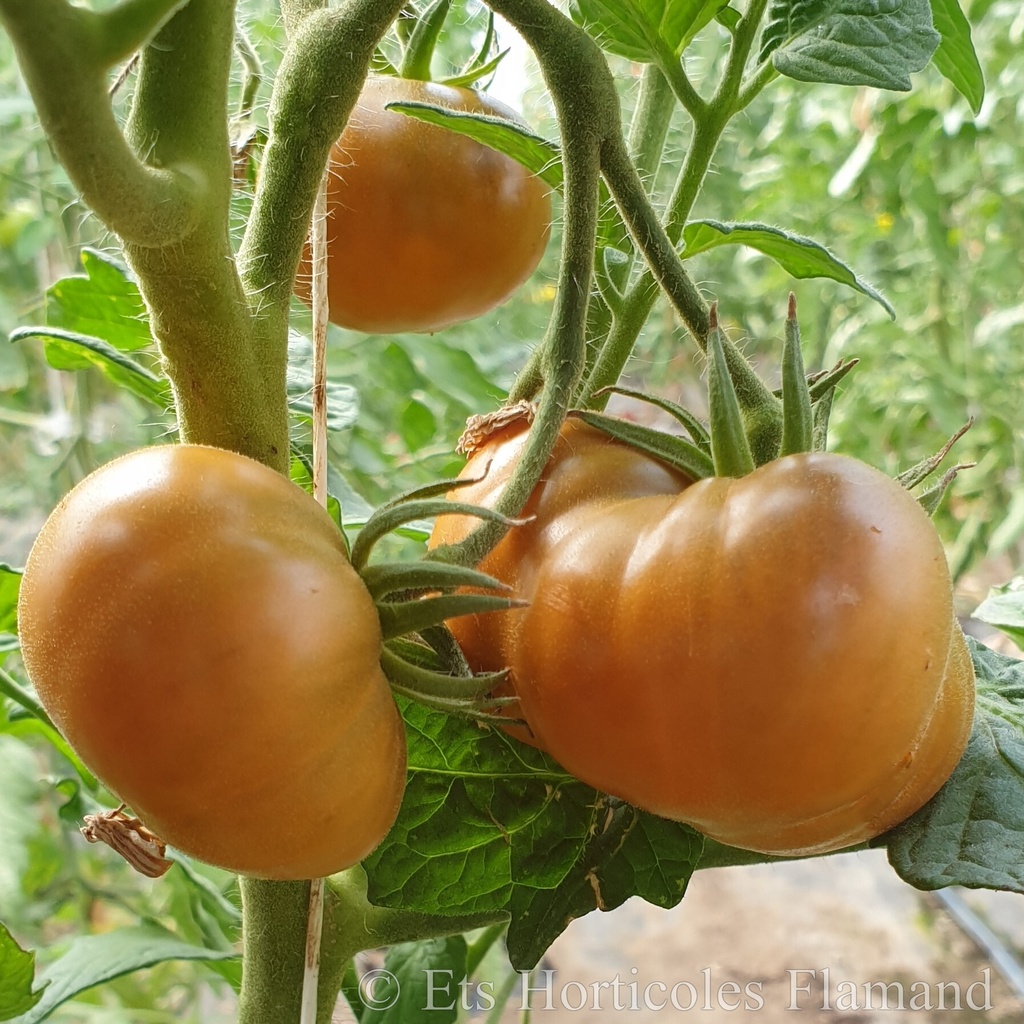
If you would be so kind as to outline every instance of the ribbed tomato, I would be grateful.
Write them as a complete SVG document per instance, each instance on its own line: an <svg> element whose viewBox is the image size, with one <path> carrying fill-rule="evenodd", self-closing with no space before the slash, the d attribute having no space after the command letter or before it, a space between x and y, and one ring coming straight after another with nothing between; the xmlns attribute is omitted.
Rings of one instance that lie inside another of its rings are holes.
<svg viewBox="0 0 1024 1024"><path fill-rule="evenodd" d="M740 479L708 479L671 493L622 496L618 477L596 475L593 499L550 520L539 503L528 534L517 528L503 558L486 560L487 570L512 583L529 607L494 616L484 629L468 618L450 624L475 663L491 668L506 664L535 740L580 780L655 813L688 823L723 843L768 853L794 855L836 850L880 834L919 808L947 779L965 747L973 716L974 676L965 642L953 616L951 584L940 541L923 509L900 485L860 461L818 452L781 458ZM506 441L498 438L474 456L503 466Z"/></svg>
<svg viewBox="0 0 1024 1024"><path fill-rule="evenodd" d="M534 576L550 547L565 533L564 519L586 505L649 495L675 495L689 484L689 478L576 418L565 421L541 480L520 516L532 521L511 530L479 566L482 570L528 596L534 592ZM491 435L485 444L473 453L459 477L480 480L451 493L460 502L492 507L500 497L521 455L527 439L527 422L519 421ZM490 613L461 617L448 624L475 671L498 671L507 664L507 651L513 647L520 612ZM480 523L476 518L460 516L440 516L428 544L431 548L460 541Z"/></svg>
<svg viewBox="0 0 1024 1024"><path fill-rule="evenodd" d="M330 158L327 243L330 319L341 326L370 333L430 332L482 315L509 298L534 270L544 252L550 230L551 206L548 186L517 162L470 138L384 108L393 101L412 101L519 122L516 113L498 102L473 90L393 77L370 77ZM299 270L296 291L307 302L311 291L308 252Z"/></svg>
<svg viewBox="0 0 1024 1024"><path fill-rule="evenodd" d="M348 560L340 533L325 511L290 481L255 461L212 447L172 445L140 450L104 466L74 488L47 520L30 554L20 592L19 627L25 666L48 713L83 760L160 838L202 860L250 875L282 879L318 877L352 865L378 845L396 816L405 781L404 728L379 665L381 631L373 602Z"/></svg>

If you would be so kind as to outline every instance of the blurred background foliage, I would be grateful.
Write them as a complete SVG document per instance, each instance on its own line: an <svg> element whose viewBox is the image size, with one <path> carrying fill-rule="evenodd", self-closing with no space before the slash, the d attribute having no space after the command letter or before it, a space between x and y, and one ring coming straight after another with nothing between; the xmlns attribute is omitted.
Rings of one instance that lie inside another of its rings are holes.
<svg viewBox="0 0 1024 1024"><path fill-rule="evenodd" d="M956 450L957 461L978 463L960 476L937 516L966 610L1024 562L1024 446L1024 263L1024 8L1014 0L975 0L967 6L988 86L978 117L933 68L918 76L910 96L777 81L729 128L694 215L779 225L823 242L893 302L896 322L864 296L828 281L792 281L775 263L752 251L728 246L697 257L690 265L707 296L719 300L724 323L769 378L776 377L787 291L797 291L809 370L855 356L861 363L844 384L833 418L832 446L892 472L936 450L970 416L976 424ZM331 328L330 373L347 402L344 427L332 436L332 459L347 518L405 488L458 471L454 445L468 415L495 409L543 331L553 295L558 246L557 222L545 261L516 298L490 316L431 336L369 337ZM88 847L77 834L77 820L98 806L36 721L0 718L0 915L21 942L51 960L77 935L140 920L165 923L187 941L227 949L238 927L231 878L176 866L157 887L133 875L110 850ZM170 417L117 389L95 371L64 374L48 366L39 341L0 345L0 561L20 565L44 516L71 484L119 452L156 440L171 431ZM0 35L0 338L19 325L60 321L47 291L56 279L79 269L83 245L116 254L116 244L79 203L39 129L6 39ZM54 1020L103 1022L230 1019L232 971L165 963L65 1005ZM702 409L702 364L692 343L664 302L655 309L627 371L629 382ZM550 107L524 50L505 28L499 43L512 46L495 86L541 135L557 137ZM465 63L484 34L486 12L471 0L451 18L437 58L439 76ZM275 68L283 39L276 5L269 0L244 0L240 6L246 32L267 69ZM664 195L678 169L689 131L680 115L653 188ZM259 141L272 74L266 74L251 110L240 113L234 134ZM692 64L697 82L721 50L720 29L713 26L698 39ZM635 99L640 68L615 61L626 115ZM237 195L237 223L244 220L248 199L244 182ZM295 329L308 334L308 312L296 304ZM130 74L119 92L119 105L131 96ZM240 63L235 88L240 99L245 77Z"/></svg>

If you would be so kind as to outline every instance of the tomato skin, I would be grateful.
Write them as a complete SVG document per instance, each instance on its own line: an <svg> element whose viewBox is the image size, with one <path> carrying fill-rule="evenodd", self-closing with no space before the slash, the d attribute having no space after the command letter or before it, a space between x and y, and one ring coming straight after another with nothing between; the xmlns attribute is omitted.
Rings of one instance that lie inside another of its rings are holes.
<svg viewBox="0 0 1024 1024"><path fill-rule="evenodd" d="M926 802L948 777L966 746L973 714L974 677L965 643L953 616L951 586L942 546L924 511L900 485L855 459L821 453L784 457L740 479L701 480L675 497L653 496L583 509L572 518L572 528L545 553L507 656L522 709L540 744L582 781L662 816L684 821L723 843L775 855L815 854L850 846L886 831Z"/></svg>
<svg viewBox="0 0 1024 1024"><path fill-rule="evenodd" d="M25 665L45 708L84 762L160 837L192 856L241 873L280 880L317 877L351 866L377 846L396 817L405 779L405 732L379 664L380 628L373 602L349 562L339 532L326 512L292 482L253 460L220 449L172 444L133 452L97 470L69 493L43 526L27 561L19 602L19 628Z"/></svg>
<svg viewBox="0 0 1024 1024"><path fill-rule="evenodd" d="M647 495L675 495L690 484L689 478L578 419L570 418L564 423L544 473L519 517L532 521L511 529L478 567L526 597L534 592L534 577L552 545L560 539L566 529L566 519L585 506ZM492 508L503 492L521 456L527 440L527 423L520 422L492 435L483 446L472 454L459 478L480 480L450 493L451 499ZM506 651L515 645L514 634L521 615L516 611L503 614L490 613L460 617L447 623L474 671L497 671L508 665ZM479 525L479 519L465 516L442 516L437 519L428 547L457 543Z"/></svg>
<svg viewBox="0 0 1024 1024"><path fill-rule="evenodd" d="M392 101L415 101L519 121L513 110L473 90L393 77L370 77L366 83L345 130L331 152L328 191L328 260L330 319L337 325L369 333L430 332L482 315L508 299L534 270L544 252L550 231L551 205L549 188L517 162L471 139L383 108ZM296 293L308 302L311 288L308 251L296 282Z"/></svg>

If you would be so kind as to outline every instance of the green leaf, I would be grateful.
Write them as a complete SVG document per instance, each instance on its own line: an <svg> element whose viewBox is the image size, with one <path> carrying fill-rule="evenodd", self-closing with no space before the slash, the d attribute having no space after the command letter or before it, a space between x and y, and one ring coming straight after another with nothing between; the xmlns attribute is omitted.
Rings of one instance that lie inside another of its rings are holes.
<svg viewBox="0 0 1024 1024"><path fill-rule="evenodd" d="M770 58L777 71L795 80L908 91L912 88L909 75L927 66L941 39L933 24L930 0L772 0L763 36L760 57L762 62Z"/></svg>
<svg viewBox="0 0 1024 1024"><path fill-rule="evenodd" d="M796 279L828 278L855 289L879 304L895 319L895 310L885 297L821 244L811 239L780 228L756 222L720 222L712 220L697 220L688 224L684 231L683 259L725 245L746 245L771 258Z"/></svg>
<svg viewBox="0 0 1024 1024"><path fill-rule="evenodd" d="M569 13L606 51L640 63L655 63L663 54L678 58L697 33L727 7L728 0L572 0Z"/></svg>
<svg viewBox="0 0 1024 1024"><path fill-rule="evenodd" d="M287 387L289 408L294 415L307 422L311 422L312 417L313 359L313 348L311 340L295 331L290 331L288 343ZM359 410L358 393L349 385L327 379L326 384L327 412L327 426L330 431L341 431L352 425L357 419Z"/></svg>
<svg viewBox="0 0 1024 1024"><path fill-rule="evenodd" d="M996 627L1006 634L1020 647L1024 650L1024 577L1019 577L1004 586L992 588L986 598L977 608L971 616L975 619Z"/></svg>
<svg viewBox="0 0 1024 1024"><path fill-rule="evenodd" d="M153 343L147 310L137 286L124 266L108 255L87 247L82 253L81 260L87 276L76 275L59 279L47 290L46 315L47 324L74 333L87 335L101 339L119 351L129 352L150 347Z"/></svg>
<svg viewBox="0 0 1024 1024"><path fill-rule="evenodd" d="M518 881L513 890L510 906L512 917L506 942L511 962L517 970L528 970L538 963L550 944L573 920L595 909L614 910L635 894L666 910L679 903L703 850L703 837L687 826L651 815L621 802L594 794L586 837L574 837L581 851L572 862L550 862L547 853L561 842L560 817L556 810L540 820L526 859L518 866Z"/></svg>
<svg viewBox="0 0 1024 1024"><path fill-rule="evenodd" d="M508 948L515 967L530 967L571 920L601 906L614 907L633 894L665 907L678 903L703 843L693 830L616 804L614 843L608 830L610 801L570 776L543 753L504 734L402 700L409 738L409 774L405 798L395 827L366 862L370 900L375 904L428 914L455 915L507 911L512 917Z"/></svg>
<svg viewBox="0 0 1024 1024"><path fill-rule="evenodd" d="M0 632L16 632L17 626L17 607L22 571L0 561Z"/></svg>
<svg viewBox="0 0 1024 1024"><path fill-rule="evenodd" d="M39 981L48 985L35 1007L15 1019L15 1024L34 1024L45 1019L55 1008L84 991L123 975L169 960L221 961L237 956L234 952L208 949L183 942L164 929L154 924L143 924L100 935L81 936L73 940L64 954L40 973Z"/></svg>
<svg viewBox="0 0 1024 1024"><path fill-rule="evenodd" d="M932 58L937 69L967 100L975 116L980 112L985 92L984 75L973 44L970 23L962 11L959 0L930 0L934 25L942 39Z"/></svg>
<svg viewBox="0 0 1024 1024"><path fill-rule="evenodd" d="M0 922L0 1021L7 1021L25 1014L38 1004L43 995L42 989L33 990L34 966L35 956L34 952L23 950L14 940L5 926Z"/></svg>
<svg viewBox="0 0 1024 1024"><path fill-rule="evenodd" d="M1001 656L968 637L968 643L975 666L978 688L975 721L966 751L948 782L929 803L889 835L888 848L890 863L902 878L919 889L931 890L951 885L1008 890L1024 894L1024 662Z"/></svg>
<svg viewBox="0 0 1024 1024"><path fill-rule="evenodd" d="M467 943L462 935L396 944L386 953L383 971L368 971L360 980L359 997L364 1009L360 1017L360 1024L454 1024L466 992L460 986L467 976Z"/></svg>
<svg viewBox="0 0 1024 1024"><path fill-rule="evenodd" d="M399 427L403 441L408 451L413 453L418 452L433 441L437 433L438 426L435 416L427 406L415 398L410 398L401 411Z"/></svg>
<svg viewBox="0 0 1024 1024"><path fill-rule="evenodd" d="M440 106L413 101L389 102L385 108L469 137L513 159L538 176L553 189L560 190L564 180L559 146L535 134L526 127L504 118L483 114L451 110Z"/></svg>
<svg viewBox="0 0 1024 1024"><path fill-rule="evenodd" d="M59 370L79 370L94 366L117 387L130 392L147 402L163 409L171 408L172 400L170 386L166 380L157 376L102 339L57 328L29 326L17 329L9 334L12 342L35 338L43 339L48 364Z"/></svg>

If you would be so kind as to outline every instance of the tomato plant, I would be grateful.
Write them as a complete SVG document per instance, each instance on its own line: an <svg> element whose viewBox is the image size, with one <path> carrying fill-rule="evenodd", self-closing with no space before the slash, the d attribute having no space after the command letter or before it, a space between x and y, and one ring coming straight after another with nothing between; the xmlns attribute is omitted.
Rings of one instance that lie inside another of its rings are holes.
<svg viewBox="0 0 1024 1024"><path fill-rule="evenodd" d="M253 460L208 446L170 445L140 450L101 467L73 489L46 522L30 554L20 595L19 624L25 666L44 706L85 763L165 841L202 860L240 872L270 878L305 878L338 871L360 860L379 842L396 815L404 785L404 730L378 662L381 636L374 605L347 558L341 534L326 512L289 480Z"/></svg>
<svg viewBox="0 0 1024 1024"><path fill-rule="evenodd" d="M22 584L22 637L0 637L2 727L42 747L59 779L38 817L78 857L83 819L100 835L121 819L94 814L105 794L52 724L56 723L130 809L123 816L184 849L149 903L111 900L174 928L161 956L223 954L236 938L203 929L209 905L237 922L233 883L206 884L187 853L239 869L244 972L235 968L240 1024L330 1019L339 991L358 1003L356 953L389 944L403 987L396 1020L420 1014L424 963L460 983L502 933L514 968L532 969L569 920L640 897L670 908L697 869L764 859L729 843L774 853L834 850L879 832L900 875L924 889L954 883L1024 889L1018 825L1024 798L1024 723L1019 676L957 631L938 541L909 496L864 466L820 453L832 397L847 366L783 367L781 395L715 324L709 280L764 284L761 259L743 260L742 277L715 273L705 253L742 244L798 279L822 278L899 313L825 243L764 222L750 198L788 125L763 104L777 79L904 93L933 66L977 113L985 94L968 21L957 3L781 0L613 4L605 0L494 0L464 5L441 0L280 0L271 13L223 0L0 0L0 19L63 179L50 204L64 213L69 187L122 252L87 259L88 281L54 285L43 325L19 327L13 340L42 340L49 395L58 370L86 370L131 396L128 417L162 425L183 444L151 458L173 462L217 449L248 456L283 475L265 486L218 473L126 474L117 462L76 489L44 531L26 574L0 565L0 629L12 629L14 595ZM328 389L319 358L312 387L290 316L321 183L327 181L329 304L336 322L365 332L431 331L495 306L529 273L548 237L550 200L536 173L558 191L560 259L546 329L509 330L513 316L482 321L488 356L475 366L464 329L427 341L329 338L333 368L358 345L374 385L361 391L350 359ZM593 433L612 385L649 368L631 357L660 296L673 367L707 354L711 429L674 413L691 436L640 447L679 455L675 471ZM538 137L465 86L496 71L499 16L534 54L555 120ZM533 422L485 446L453 502L436 468L451 461L437 414L448 397L470 412L502 399L531 406ZM836 198L879 133L857 102L848 164L779 170ZM52 995L142 964L115 951L105 958L43 955ZM305 461L312 407L315 489L333 489L352 548L283 478ZM476 56L444 86L424 85L448 10ZM507 736L506 703L486 699L507 667L541 750ZM725 168L720 142L741 118L773 153ZM381 551L406 553L443 511L480 520L478 528L442 520L428 559L387 561ZM918 811L964 746L972 667L978 670L977 724L950 781ZM150 912L167 884L201 901L197 912ZM19 1007L44 998L23 952L14 994ZM530 604L487 621L481 609L508 608L494 575ZM703 182L716 162L731 196L710 203ZM118 479L124 499L86 499L96 480ZM414 117L385 109L391 97L436 108ZM72 867L64 881L91 906L96 893ZM382 508L372 511L355 491L371 477ZM279 883L350 864L325 882ZM350 430L361 400L374 429ZM79 477L88 446L60 464ZM903 162L928 183L935 161ZM901 203L899 188L869 218ZM927 230L948 243L941 216ZM179 501L155 501L172 482Z"/></svg>
<svg viewBox="0 0 1024 1024"><path fill-rule="evenodd" d="M472 139L385 108L391 102L423 103L520 122L509 107L475 90L389 76L369 77L345 130L331 151L328 193L328 289L331 321L344 327L369 333L432 332L481 315L508 299L538 265L550 232L551 206L548 187L516 161ZM310 298L308 259L301 265L296 286L301 297Z"/></svg>

